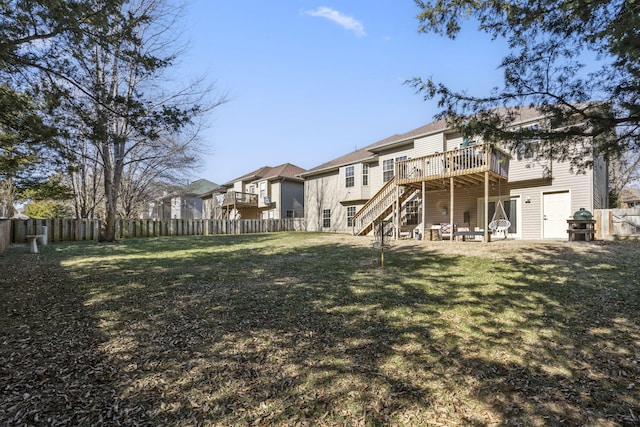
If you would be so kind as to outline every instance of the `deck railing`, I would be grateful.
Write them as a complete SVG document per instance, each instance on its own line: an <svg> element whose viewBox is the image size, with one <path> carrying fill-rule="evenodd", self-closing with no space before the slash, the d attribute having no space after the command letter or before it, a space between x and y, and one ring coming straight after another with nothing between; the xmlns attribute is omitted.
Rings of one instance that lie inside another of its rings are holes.
<svg viewBox="0 0 640 427"><path fill-rule="evenodd" d="M240 206L245 206L258 207L258 194L247 193L234 191L229 191L224 195L223 206L229 206L233 205Z"/></svg>
<svg viewBox="0 0 640 427"><path fill-rule="evenodd" d="M392 177L376 194L353 216L354 232L358 235L362 230L366 228L384 212L392 203L396 196L396 178Z"/></svg>
<svg viewBox="0 0 640 427"><path fill-rule="evenodd" d="M507 179L508 175L509 155L498 148L486 146L471 146L398 162L396 164L396 173L399 185L414 182L458 176L467 174L491 171Z"/></svg>

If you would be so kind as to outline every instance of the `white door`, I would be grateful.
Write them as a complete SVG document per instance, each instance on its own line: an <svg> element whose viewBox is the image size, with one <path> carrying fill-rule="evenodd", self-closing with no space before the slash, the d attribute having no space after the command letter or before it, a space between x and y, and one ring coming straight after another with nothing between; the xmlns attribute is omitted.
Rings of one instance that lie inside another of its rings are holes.
<svg viewBox="0 0 640 427"><path fill-rule="evenodd" d="M567 239L567 221L571 216L571 200L569 192L559 192L555 193L547 193L543 194L543 239Z"/></svg>

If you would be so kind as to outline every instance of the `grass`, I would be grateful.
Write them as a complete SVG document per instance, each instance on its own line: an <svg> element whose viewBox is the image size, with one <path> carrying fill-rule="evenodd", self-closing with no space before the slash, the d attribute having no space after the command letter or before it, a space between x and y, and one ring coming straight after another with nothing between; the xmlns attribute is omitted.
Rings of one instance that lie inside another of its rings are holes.
<svg viewBox="0 0 640 427"><path fill-rule="evenodd" d="M640 422L640 243L569 244L565 242L495 242L491 243L395 242L386 253L384 270L369 239L338 235L284 233L259 235L132 239L109 245L90 242L48 245L36 256L24 246L10 248L0 259L0 425L320 425L584 425L603 426L634 425Z"/></svg>

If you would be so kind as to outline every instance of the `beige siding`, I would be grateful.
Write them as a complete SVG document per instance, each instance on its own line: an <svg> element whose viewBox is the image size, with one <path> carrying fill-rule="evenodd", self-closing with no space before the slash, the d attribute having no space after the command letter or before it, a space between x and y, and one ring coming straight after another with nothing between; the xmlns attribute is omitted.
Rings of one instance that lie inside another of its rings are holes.
<svg viewBox="0 0 640 427"><path fill-rule="evenodd" d="M557 163L553 162L552 182L553 190L568 190L571 194L571 201L572 213L582 207L588 210L592 211L593 207L592 203L593 197L592 179L593 173L590 169L584 174L578 174L571 172L568 164Z"/></svg>
<svg viewBox="0 0 640 427"><path fill-rule="evenodd" d="M443 133L437 133L437 134L418 139L415 140L414 147L414 157L420 157L437 153L445 151L445 139Z"/></svg>
<svg viewBox="0 0 640 427"><path fill-rule="evenodd" d="M453 150L459 148L460 148L461 145L463 141L462 135L461 135L457 133L452 133L450 134L446 134L445 151Z"/></svg>
<svg viewBox="0 0 640 427"><path fill-rule="evenodd" d="M310 177L305 182L305 192L306 196L304 208L308 231L322 231L345 232L351 232L346 225L346 207L339 203L345 199L346 193L344 186L340 181L340 175L337 170L336 172L316 177ZM323 226L323 210L331 209L331 226L327 228Z"/></svg>
<svg viewBox="0 0 640 427"><path fill-rule="evenodd" d="M280 219L284 217L281 213L282 197L282 182L274 181L269 183L268 187L271 204L264 218L267 219ZM264 201L259 201L259 204L264 204Z"/></svg>
<svg viewBox="0 0 640 427"><path fill-rule="evenodd" d="M602 157L597 157L594 162L593 175L593 186L594 190L593 201L593 209L604 209L608 208L608 173L607 164Z"/></svg>
<svg viewBox="0 0 640 427"><path fill-rule="evenodd" d="M544 167L550 164L548 161L544 161L540 162L523 159L524 160L518 160L514 154L509 163L509 182L538 180L546 177L548 172Z"/></svg>

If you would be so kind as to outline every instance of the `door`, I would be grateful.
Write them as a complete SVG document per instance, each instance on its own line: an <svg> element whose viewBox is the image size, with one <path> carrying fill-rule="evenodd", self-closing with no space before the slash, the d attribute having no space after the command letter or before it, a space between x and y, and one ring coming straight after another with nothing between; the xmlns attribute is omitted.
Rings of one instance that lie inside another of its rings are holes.
<svg viewBox="0 0 640 427"><path fill-rule="evenodd" d="M519 239L522 235L522 228L520 219L522 214L521 210L520 195L512 195L505 197L494 197L490 198L488 203L489 207L489 221L484 222L484 198L478 198L477 201L478 223L479 228L483 229L483 224L489 223L494 217L496 207L498 202L502 203L506 215L511 225L507 232L509 238Z"/></svg>
<svg viewBox="0 0 640 427"><path fill-rule="evenodd" d="M543 194L543 239L567 239L567 221L571 216L571 202L570 193L568 192L547 193Z"/></svg>

